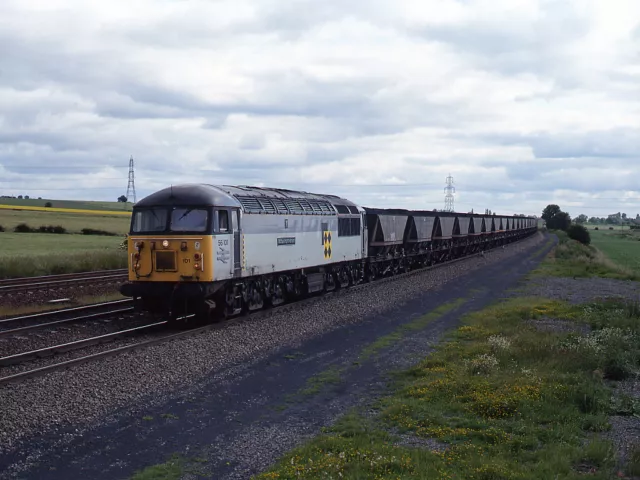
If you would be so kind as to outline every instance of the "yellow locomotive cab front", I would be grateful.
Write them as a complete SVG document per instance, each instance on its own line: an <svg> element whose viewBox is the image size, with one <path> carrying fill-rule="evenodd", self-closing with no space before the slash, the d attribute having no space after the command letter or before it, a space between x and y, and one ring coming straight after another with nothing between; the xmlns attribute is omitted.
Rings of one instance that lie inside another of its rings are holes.
<svg viewBox="0 0 640 480"><path fill-rule="evenodd" d="M132 235L129 239L128 248L129 262L129 281L136 282L213 282L213 251L211 235L192 235L178 236L168 235L162 236L140 235Z"/></svg>
<svg viewBox="0 0 640 480"><path fill-rule="evenodd" d="M213 246L214 210L212 206L199 204L195 201L188 204L176 204L176 199L174 194L162 202L148 201L146 206L144 201L134 206L128 242L128 282L120 287L120 291L123 295L134 298L137 306L146 311L169 312L198 310L202 308L210 309L215 302L207 302L214 287L214 250Z"/></svg>

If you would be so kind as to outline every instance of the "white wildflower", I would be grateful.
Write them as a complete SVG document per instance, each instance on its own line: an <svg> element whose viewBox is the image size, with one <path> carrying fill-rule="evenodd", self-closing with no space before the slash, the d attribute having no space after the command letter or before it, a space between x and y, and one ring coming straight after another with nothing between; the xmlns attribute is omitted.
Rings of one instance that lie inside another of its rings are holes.
<svg viewBox="0 0 640 480"><path fill-rule="evenodd" d="M499 350L507 350L511 347L511 342L508 338L501 335L493 335L488 338L488 344L492 347L494 351Z"/></svg>
<svg viewBox="0 0 640 480"><path fill-rule="evenodd" d="M492 355L488 354L482 354L470 360L464 360L472 374L486 374L488 373L499 364L498 360Z"/></svg>

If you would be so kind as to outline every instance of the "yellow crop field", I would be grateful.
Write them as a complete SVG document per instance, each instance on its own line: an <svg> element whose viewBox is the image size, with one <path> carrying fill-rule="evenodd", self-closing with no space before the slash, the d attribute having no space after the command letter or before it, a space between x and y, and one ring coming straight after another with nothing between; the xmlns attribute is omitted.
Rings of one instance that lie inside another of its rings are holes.
<svg viewBox="0 0 640 480"><path fill-rule="evenodd" d="M97 215L95 214L106 215L131 216L131 211L114 211L100 210L76 209L66 208L44 207L27 206L17 205L0 205L0 209L9 210L25 210L34 211L51 212L74 213L86 214Z"/></svg>

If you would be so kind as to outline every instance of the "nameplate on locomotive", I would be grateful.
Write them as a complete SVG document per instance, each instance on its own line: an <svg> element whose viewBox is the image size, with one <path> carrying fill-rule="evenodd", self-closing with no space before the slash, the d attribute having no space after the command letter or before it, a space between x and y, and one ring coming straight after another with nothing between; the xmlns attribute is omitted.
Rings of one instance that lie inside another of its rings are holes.
<svg viewBox="0 0 640 480"><path fill-rule="evenodd" d="M277 238L277 244L278 246L285 245L294 245L295 243L295 237L280 237L282 238Z"/></svg>

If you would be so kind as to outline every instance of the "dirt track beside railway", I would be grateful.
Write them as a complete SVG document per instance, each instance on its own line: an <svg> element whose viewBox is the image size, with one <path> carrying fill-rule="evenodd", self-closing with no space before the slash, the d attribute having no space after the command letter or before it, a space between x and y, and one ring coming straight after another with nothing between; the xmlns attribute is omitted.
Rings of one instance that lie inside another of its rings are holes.
<svg viewBox="0 0 640 480"><path fill-rule="evenodd" d="M511 246L506 249L519 250L519 256L505 252L506 261L492 263L461 276L447 277L439 284L395 305L391 297L389 307L358 321L346 323L320 332L296 345L288 345L250 361L244 359L209 372L208 376L189 388L174 391L152 406L134 406L126 411L115 412L109 420L78 436L73 427L31 439L29 448L6 453L0 457L0 478L80 478L105 479L128 478L138 469L165 461L175 452L195 461L196 469L208 478L247 478L265 468L286 451L332 422L337 416L354 407L365 410L369 402L385 391L387 372L408 366L426 355L448 329L454 328L463 314L480 309L506 294L531 270L551 247L547 239L539 238L522 246ZM407 335L396 335L397 329L444 304L451 305L451 309ZM300 321L313 322L313 317L298 313Z"/></svg>

